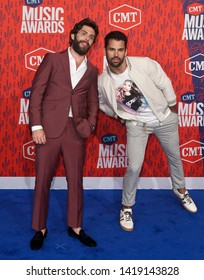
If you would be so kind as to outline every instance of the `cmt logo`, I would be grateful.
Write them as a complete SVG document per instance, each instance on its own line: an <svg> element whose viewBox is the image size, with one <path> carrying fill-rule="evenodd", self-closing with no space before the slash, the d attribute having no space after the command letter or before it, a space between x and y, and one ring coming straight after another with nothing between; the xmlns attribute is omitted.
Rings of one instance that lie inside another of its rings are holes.
<svg viewBox="0 0 204 280"><path fill-rule="evenodd" d="M199 3L194 3L188 6L187 7L187 13L192 15L196 16L204 12L204 5Z"/></svg>
<svg viewBox="0 0 204 280"><path fill-rule="evenodd" d="M198 78L200 78L204 77L204 54L199 53L199 54L193 56L188 59L185 60L185 73L189 74L190 75L194 76Z"/></svg>
<svg viewBox="0 0 204 280"><path fill-rule="evenodd" d="M195 100L195 93L191 92L187 92L181 95L181 100L182 102L190 104L191 103Z"/></svg>
<svg viewBox="0 0 204 280"><path fill-rule="evenodd" d="M25 0L25 5L32 7L36 7L42 4L43 2L43 0Z"/></svg>
<svg viewBox="0 0 204 280"><path fill-rule="evenodd" d="M109 24L115 27L117 27L124 30L127 30L141 24L141 10L138 9L128 5L124 4L124 5L118 7L112 10L110 10L109 15Z"/></svg>
<svg viewBox="0 0 204 280"><path fill-rule="evenodd" d="M25 57L25 67L28 69L35 71L37 71L38 68L44 57L46 53L54 53L53 51L43 48L39 48L35 50L26 54Z"/></svg>
<svg viewBox="0 0 204 280"><path fill-rule="evenodd" d="M204 143L194 140L192 140L180 146L181 156L181 158L182 160L190 163L194 163L203 159L204 157Z"/></svg>
<svg viewBox="0 0 204 280"><path fill-rule="evenodd" d="M118 136L114 134L109 133L105 135L102 137L102 143L107 145L111 145L118 141Z"/></svg>
<svg viewBox="0 0 204 280"><path fill-rule="evenodd" d="M35 145L33 141L30 141L23 145L23 157L27 159L35 161Z"/></svg>
<svg viewBox="0 0 204 280"><path fill-rule="evenodd" d="M28 88L24 90L22 94L23 96L23 98L25 98L29 99L31 94L31 88Z"/></svg>

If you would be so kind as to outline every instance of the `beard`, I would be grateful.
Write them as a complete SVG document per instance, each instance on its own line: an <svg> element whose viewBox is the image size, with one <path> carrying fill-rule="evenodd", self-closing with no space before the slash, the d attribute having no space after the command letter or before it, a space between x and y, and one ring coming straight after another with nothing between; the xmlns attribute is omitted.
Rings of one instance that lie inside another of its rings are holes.
<svg viewBox="0 0 204 280"><path fill-rule="evenodd" d="M77 53L82 56L86 54L87 54L87 53L89 50L91 46L90 46L88 42L84 41L79 41L75 38L72 43L72 47L76 53ZM86 43L86 46L82 46L81 48L80 43Z"/></svg>
<svg viewBox="0 0 204 280"><path fill-rule="evenodd" d="M108 64L113 67L117 68L121 66L123 63L125 59L125 55L122 59L119 59L118 57L108 58L107 59ZM118 58L117 59L119 60L115 61L114 60L114 59Z"/></svg>

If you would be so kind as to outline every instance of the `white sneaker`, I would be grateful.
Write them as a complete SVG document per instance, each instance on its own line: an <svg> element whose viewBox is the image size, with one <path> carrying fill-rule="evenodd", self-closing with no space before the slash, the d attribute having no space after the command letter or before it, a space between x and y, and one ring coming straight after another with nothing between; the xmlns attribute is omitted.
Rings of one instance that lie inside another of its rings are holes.
<svg viewBox="0 0 204 280"><path fill-rule="evenodd" d="M128 231L133 231L134 225L132 218L132 209L130 208L125 208L125 209L120 211L120 225L123 230Z"/></svg>
<svg viewBox="0 0 204 280"><path fill-rule="evenodd" d="M177 189L173 188L173 191L176 196L180 199L185 209L193 213L196 213L197 212L197 208L193 200L189 194L187 190L186 191L184 194L179 193L179 191Z"/></svg>

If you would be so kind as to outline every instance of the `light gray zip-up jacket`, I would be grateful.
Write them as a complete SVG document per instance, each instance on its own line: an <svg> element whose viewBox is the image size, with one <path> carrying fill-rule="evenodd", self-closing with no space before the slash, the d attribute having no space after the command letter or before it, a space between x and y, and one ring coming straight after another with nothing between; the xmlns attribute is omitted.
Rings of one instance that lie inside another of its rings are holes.
<svg viewBox="0 0 204 280"><path fill-rule="evenodd" d="M130 78L134 81L143 94L147 101L150 107L158 119L159 121L163 121L170 107L176 105L176 96L172 84L170 80L165 73L158 62L147 57L126 57L127 65ZM102 111L109 116L116 118L119 116L121 119L128 120L135 120L135 115L127 112L118 106L117 107L117 103L115 93L115 86L114 79L111 77L109 68L107 67L99 77L98 81L99 95L99 106Z"/></svg>

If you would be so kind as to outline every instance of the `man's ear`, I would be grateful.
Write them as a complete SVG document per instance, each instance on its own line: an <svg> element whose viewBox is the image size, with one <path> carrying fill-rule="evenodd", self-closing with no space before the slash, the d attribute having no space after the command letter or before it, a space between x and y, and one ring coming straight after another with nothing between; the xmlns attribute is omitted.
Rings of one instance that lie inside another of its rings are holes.
<svg viewBox="0 0 204 280"><path fill-rule="evenodd" d="M71 34L71 39L74 40L75 38L75 34Z"/></svg>

